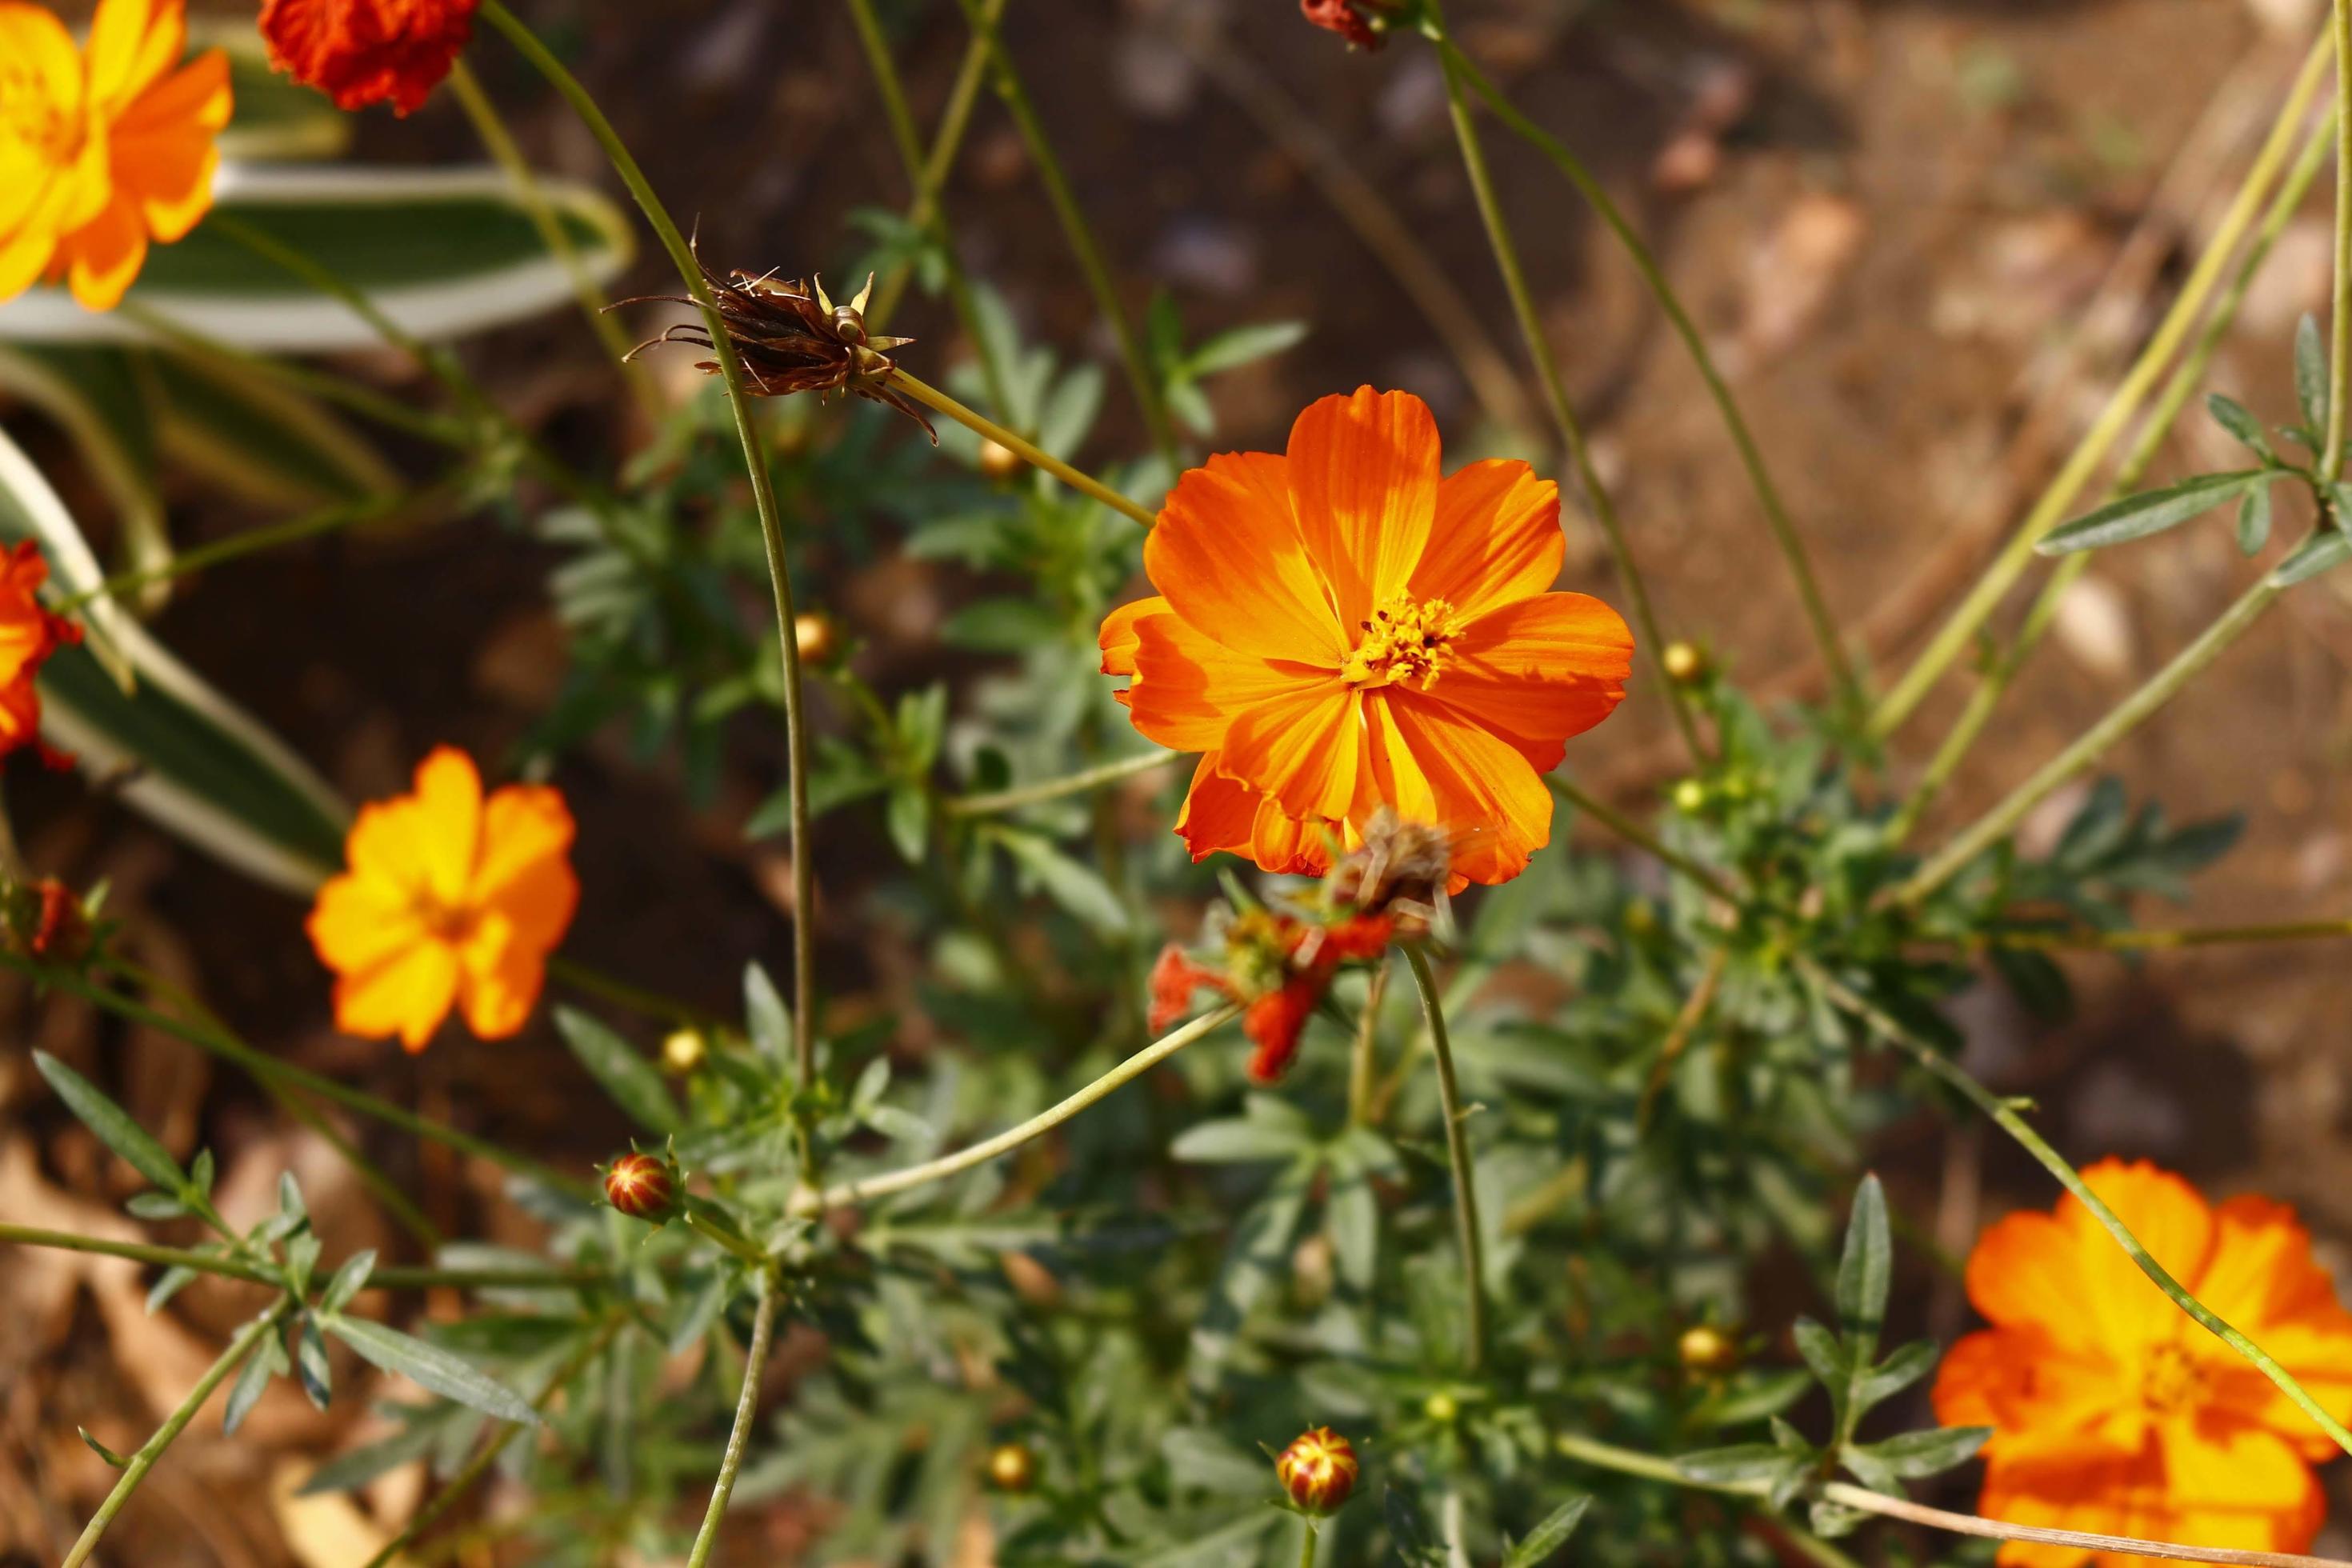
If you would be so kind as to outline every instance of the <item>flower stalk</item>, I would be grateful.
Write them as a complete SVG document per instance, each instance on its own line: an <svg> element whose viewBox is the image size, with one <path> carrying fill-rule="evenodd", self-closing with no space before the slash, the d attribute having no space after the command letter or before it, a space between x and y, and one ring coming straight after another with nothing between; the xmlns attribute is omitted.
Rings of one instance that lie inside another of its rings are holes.
<svg viewBox="0 0 2352 1568"><path fill-rule="evenodd" d="M1424 951L1416 943L1403 947L1423 1005L1437 1077L1454 1188L1456 1232L1463 1258L1465 1289L1465 1340L1462 1370L1474 1375L1483 1367L1487 1342L1487 1312L1484 1270L1483 1245L1475 1174L1442 998Z"/></svg>
<svg viewBox="0 0 2352 1568"><path fill-rule="evenodd" d="M706 1513L689 1554L687 1568L706 1568L715 1549L723 1518L742 1463L757 1406L760 1384L768 1358L780 1294L772 1268L760 1273L752 1333L734 1418Z"/></svg>
<svg viewBox="0 0 2352 1568"><path fill-rule="evenodd" d="M1178 753L1156 752L1112 761L1053 779L998 791L943 798L939 805L946 816L969 816L1004 814L1070 795L1087 793L1169 766L1179 760Z"/></svg>
<svg viewBox="0 0 2352 1568"><path fill-rule="evenodd" d="M894 367L887 384L985 438L998 443L1024 461L1054 477L1065 485L1121 513L1147 529L1154 526L1155 516L1132 500L1046 452L1021 436L975 412L948 394L926 383L902 367Z"/></svg>
<svg viewBox="0 0 2352 1568"><path fill-rule="evenodd" d="M257 1265L215 1254L0 1222L0 1242L120 1258L166 1268L181 1268L254 1283L280 1285L279 1274ZM595 1285L609 1278L603 1271L583 1269L450 1268L383 1264L372 1270L362 1290L456 1289L530 1289ZM323 1266L317 1272L321 1289L333 1270Z"/></svg>

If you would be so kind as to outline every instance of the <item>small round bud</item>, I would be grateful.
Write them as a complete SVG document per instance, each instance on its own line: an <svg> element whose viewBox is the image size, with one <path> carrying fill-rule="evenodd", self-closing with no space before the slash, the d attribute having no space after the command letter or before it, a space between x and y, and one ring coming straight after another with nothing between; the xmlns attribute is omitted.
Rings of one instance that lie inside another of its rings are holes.
<svg viewBox="0 0 2352 1568"><path fill-rule="evenodd" d="M1442 1390L1429 1394L1424 1402L1423 1415L1432 1422L1442 1425L1451 1425L1458 1419L1461 1414L1459 1400L1453 1394Z"/></svg>
<svg viewBox="0 0 2352 1568"><path fill-rule="evenodd" d="M707 1058L709 1047L707 1039L702 1031L692 1027L681 1027L666 1036L661 1047L662 1065L670 1072L681 1076L689 1074L700 1067Z"/></svg>
<svg viewBox="0 0 2352 1568"><path fill-rule="evenodd" d="M1024 465L1024 460L1012 449L992 439L982 439L978 457L978 467L982 475L992 480L999 482L1007 481L1018 474Z"/></svg>
<svg viewBox="0 0 2352 1568"><path fill-rule="evenodd" d="M1700 1373L1719 1373L1734 1370L1740 1358L1738 1346L1729 1334L1713 1325L1700 1324L1685 1330L1680 1337L1677 1349L1680 1360L1686 1370Z"/></svg>
<svg viewBox="0 0 2352 1568"><path fill-rule="evenodd" d="M1679 684L1693 685L1703 679L1708 672L1707 656L1696 645L1686 640L1677 640L1669 644L1660 656L1667 678Z"/></svg>
<svg viewBox="0 0 2352 1568"><path fill-rule="evenodd" d="M1023 1444L1008 1442L997 1446L990 1451L985 1464L988 1482L999 1490L1009 1493L1026 1493L1034 1488L1036 1479L1036 1461L1032 1450Z"/></svg>
<svg viewBox="0 0 2352 1568"><path fill-rule="evenodd" d="M1708 795L1707 788L1703 781L1694 777L1681 780L1675 785L1671 794L1671 802L1675 809L1686 815L1695 815L1705 809Z"/></svg>
<svg viewBox="0 0 2352 1568"><path fill-rule="evenodd" d="M675 1211L680 1175L675 1164L665 1157L633 1152L614 1159L605 1173L604 1190L607 1200L614 1209L631 1217L656 1223L666 1221Z"/></svg>
<svg viewBox="0 0 2352 1568"><path fill-rule="evenodd" d="M839 649L840 640L838 626L832 617L821 612L813 611L798 614L794 620L794 640L800 658L806 662L822 665L830 662Z"/></svg>
<svg viewBox="0 0 2352 1568"><path fill-rule="evenodd" d="M1292 1502L1304 1512L1318 1517L1332 1514L1346 1503L1354 1488L1360 1466L1352 1445L1328 1426L1319 1426L1304 1433L1285 1448L1276 1459L1277 1478Z"/></svg>

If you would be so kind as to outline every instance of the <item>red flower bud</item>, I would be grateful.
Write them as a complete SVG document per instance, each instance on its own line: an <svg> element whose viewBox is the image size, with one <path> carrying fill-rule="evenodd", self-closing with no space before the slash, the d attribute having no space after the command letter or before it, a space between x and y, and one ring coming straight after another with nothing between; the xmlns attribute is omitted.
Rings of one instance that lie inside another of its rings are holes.
<svg viewBox="0 0 2352 1568"><path fill-rule="evenodd" d="M623 1215L655 1223L664 1222L674 1214L680 1177L676 1164L665 1157L633 1152L617 1157L606 1170L604 1190L608 1202Z"/></svg>
<svg viewBox="0 0 2352 1568"><path fill-rule="evenodd" d="M1292 1502L1307 1514L1324 1516L1336 1512L1349 1498L1358 1476L1360 1463L1349 1442L1327 1426L1313 1428L1298 1436L1276 1458L1277 1477Z"/></svg>

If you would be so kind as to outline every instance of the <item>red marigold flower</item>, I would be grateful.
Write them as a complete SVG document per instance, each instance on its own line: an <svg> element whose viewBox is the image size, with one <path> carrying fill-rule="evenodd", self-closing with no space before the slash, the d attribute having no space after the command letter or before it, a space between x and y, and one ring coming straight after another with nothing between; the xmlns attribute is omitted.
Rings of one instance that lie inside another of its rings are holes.
<svg viewBox="0 0 2352 1568"><path fill-rule="evenodd" d="M1384 34L1375 27L1367 11L1378 11L1380 0L1301 0L1302 16L1311 24L1340 35L1352 46L1370 51L1380 49L1384 41Z"/></svg>
<svg viewBox="0 0 2352 1568"><path fill-rule="evenodd" d="M36 543L28 540L0 555L0 756L33 745L51 766L68 765L70 759L40 744L41 702L34 681L40 668L60 647L79 643L82 631L78 625L42 607L37 595L47 576L47 566Z"/></svg>
<svg viewBox="0 0 2352 1568"><path fill-rule="evenodd" d="M265 0L259 21L272 68L329 95L340 109L350 110L388 100L403 117L420 107L468 42L478 0Z"/></svg>

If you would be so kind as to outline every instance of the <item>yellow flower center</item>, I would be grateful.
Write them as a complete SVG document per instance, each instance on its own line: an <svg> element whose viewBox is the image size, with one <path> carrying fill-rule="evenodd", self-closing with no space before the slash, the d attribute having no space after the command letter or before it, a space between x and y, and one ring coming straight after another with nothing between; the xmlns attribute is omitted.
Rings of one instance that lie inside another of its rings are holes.
<svg viewBox="0 0 2352 1568"><path fill-rule="evenodd" d="M0 140L13 140L31 152L40 162L53 167L69 166L79 157L88 133L87 118L67 114L55 101L39 78L21 65L0 61Z"/></svg>
<svg viewBox="0 0 2352 1568"><path fill-rule="evenodd" d="M1419 600L1406 591L1392 595L1371 617L1360 623L1361 639L1342 668L1342 678L1352 687L1376 687L1408 681L1426 691L1434 686L1451 657L1448 644L1463 631L1465 622L1449 602L1442 599Z"/></svg>
<svg viewBox="0 0 2352 1568"><path fill-rule="evenodd" d="M2158 1347L2149 1354L2142 1384L2142 1400L2153 1411L2168 1414L2203 1404L2206 1391L2205 1371L2185 1348L2174 1344Z"/></svg>

